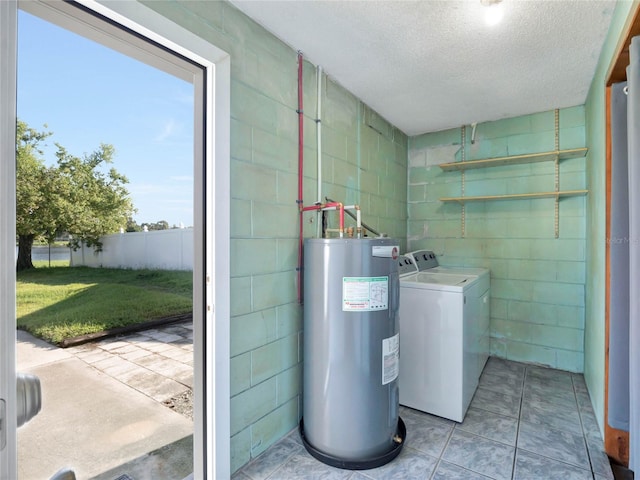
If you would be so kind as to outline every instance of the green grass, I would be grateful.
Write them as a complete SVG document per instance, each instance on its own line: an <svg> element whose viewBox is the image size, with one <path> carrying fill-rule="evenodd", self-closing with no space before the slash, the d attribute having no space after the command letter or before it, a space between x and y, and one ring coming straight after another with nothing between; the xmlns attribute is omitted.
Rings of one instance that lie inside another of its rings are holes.
<svg viewBox="0 0 640 480"><path fill-rule="evenodd" d="M52 269L54 267L68 267L69 265L69 260L54 260L50 261ZM45 267L49 268L49 261L47 260L35 260L37 261L33 261L33 263L34 267L38 268Z"/></svg>
<svg viewBox="0 0 640 480"><path fill-rule="evenodd" d="M51 266L19 272L17 276L17 326L51 343L56 343L81 335L100 332L108 329L127 326L173 315L192 312L192 273L179 271L141 270L131 270L79 267Z"/></svg>

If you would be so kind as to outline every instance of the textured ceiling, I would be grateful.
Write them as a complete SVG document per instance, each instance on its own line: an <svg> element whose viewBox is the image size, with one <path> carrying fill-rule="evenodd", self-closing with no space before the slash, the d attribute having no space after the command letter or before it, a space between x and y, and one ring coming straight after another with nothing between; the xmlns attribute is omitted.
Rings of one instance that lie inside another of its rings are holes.
<svg viewBox="0 0 640 480"><path fill-rule="evenodd" d="M475 122L487 121L582 104L586 98L615 4L614 0L503 0L504 18L498 26L488 27L483 20L484 8L478 0L375 1L371 0L329 1L231 0L234 5L314 63L321 65L326 73L407 134L412 135L441 130Z"/></svg>

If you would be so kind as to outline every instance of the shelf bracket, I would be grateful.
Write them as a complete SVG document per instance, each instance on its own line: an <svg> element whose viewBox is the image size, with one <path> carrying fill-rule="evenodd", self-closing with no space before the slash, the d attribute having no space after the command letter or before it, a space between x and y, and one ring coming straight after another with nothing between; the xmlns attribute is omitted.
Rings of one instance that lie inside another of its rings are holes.
<svg viewBox="0 0 640 480"><path fill-rule="evenodd" d="M555 109L555 148L556 154L554 163L555 183L555 191L558 192L560 191L559 171L559 154L557 153L560 149L559 140L559 109ZM554 206L554 221L555 239L559 238L559 195L556 195Z"/></svg>
<svg viewBox="0 0 640 480"><path fill-rule="evenodd" d="M466 133L466 126L463 125L461 128L461 162L464 162L466 159L465 151ZM465 237L466 221L466 217L465 204L463 201L461 204L461 237L464 238ZM463 169L461 172L461 197L465 197L465 172Z"/></svg>

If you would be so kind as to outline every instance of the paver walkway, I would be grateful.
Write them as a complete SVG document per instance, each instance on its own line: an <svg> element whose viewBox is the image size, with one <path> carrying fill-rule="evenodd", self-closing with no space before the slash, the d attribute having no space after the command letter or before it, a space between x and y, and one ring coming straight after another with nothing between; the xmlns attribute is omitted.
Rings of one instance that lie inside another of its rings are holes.
<svg viewBox="0 0 640 480"><path fill-rule="evenodd" d="M183 393L193 387L193 328L191 322L171 324L166 326L68 348L65 350L100 371L161 403Z"/></svg>
<svg viewBox="0 0 640 480"><path fill-rule="evenodd" d="M172 324L155 329L65 349L58 348L33 337L25 332L18 331L17 354L18 371L35 374L40 378L43 398L42 411L18 431L18 471L20 480L35 480L46 479L65 466L74 469L78 479L112 480L126 473L136 480L170 480L186 478L193 470L193 455L191 439L193 428L192 420L166 406L166 401L189 391L193 382L193 333L191 322Z"/></svg>

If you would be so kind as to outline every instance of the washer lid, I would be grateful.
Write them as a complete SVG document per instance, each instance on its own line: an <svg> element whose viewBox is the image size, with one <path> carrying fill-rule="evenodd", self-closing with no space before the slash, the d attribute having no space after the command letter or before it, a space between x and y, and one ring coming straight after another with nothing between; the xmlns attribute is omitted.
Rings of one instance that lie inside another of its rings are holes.
<svg viewBox="0 0 640 480"><path fill-rule="evenodd" d="M452 274L444 274L421 272L405 276L400 278L401 287L430 289L435 290L462 291L464 290L476 281L478 277L472 276Z"/></svg>
<svg viewBox="0 0 640 480"><path fill-rule="evenodd" d="M476 276L478 277L489 274L489 269L480 267L468 267L446 266L438 266L428 270L428 273L449 274L453 274L471 276Z"/></svg>

